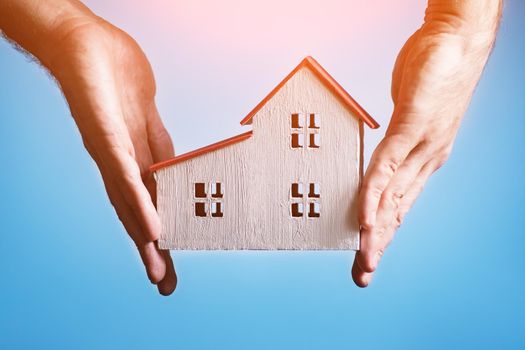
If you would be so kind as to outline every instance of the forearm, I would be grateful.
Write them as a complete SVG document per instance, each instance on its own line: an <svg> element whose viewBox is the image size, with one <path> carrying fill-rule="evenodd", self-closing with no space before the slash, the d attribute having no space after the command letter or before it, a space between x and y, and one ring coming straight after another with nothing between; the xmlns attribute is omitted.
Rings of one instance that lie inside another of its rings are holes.
<svg viewBox="0 0 525 350"><path fill-rule="evenodd" d="M429 0L427 8L425 12L425 20L422 28L428 33L446 33L463 37L467 45L476 46L486 46L491 47L495 39L502 10L502 0Z"/></svg>
<svg viewBox="0 0 525 350"><path fill-rule="evenodd" d="M8 38L12 40L35 56L44 65L48 67L62 40L73 27L81 25L84 22L90 21L96 18L92 12L79 1L73 0L47 0L43 1L35 0L2 0L0 3L0 29Z"/></svg>
<svg viewBox="0 0 525 350"><path fill-rule="evenodd" d="M392 95L396 110L410 110L417 109L419 113L438 108L436 94L440 94L444 98L446 94L450 100L471 96L484 68L494 44L501 15L502 0L429 0L424 22L421 27L407 42L398 56L393 74ZM468 105L469 97L459 104L450 103L456 112L450 114L463 115ZM393 119L400 113L394 113Z"/></svg>

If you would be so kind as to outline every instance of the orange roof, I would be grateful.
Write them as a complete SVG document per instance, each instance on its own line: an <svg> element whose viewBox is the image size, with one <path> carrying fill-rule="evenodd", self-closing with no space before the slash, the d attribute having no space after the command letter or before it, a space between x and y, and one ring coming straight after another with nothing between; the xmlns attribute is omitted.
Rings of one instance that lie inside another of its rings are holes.
<svg viewBox="0 0 525 350"><path fill-rule="evenodd" d="M304 67L308 67L321 81L347 108L347 109L358 117L371 128L375 129L379 127L379 125L339 84L316 60L309 56L308 56L289 74L239 123L242 125L250 124L252 118L285 84L297 71Z"/></svg>
<svg viewBox="0 0 525 350"><path fill-rule="evenodd" d="M252 136L252 131L249 131L242 134L237 135L232 137L215 143L192 151L182 154L168 160L154 164L150 167L150 171L153 172L165 167L171 165L187 160L212 151L217 150L236 143L240 142L249 138Z"/></svg>
<svg viewBox="0 0 525 350"><path fill-rule="evenodd" d="M375 129L380 126L326 71L312 57L308 56L286 77L241 121L241 125L249 124L254 115L264 106L295 73L303 67L308 67L321 81L350 111L356 115L371 128ZM252 131L247 132L180 155L165 161L154 164L150 167L150 171L154 172L160 169L201 155L245 140L252 136Z"/></svg>

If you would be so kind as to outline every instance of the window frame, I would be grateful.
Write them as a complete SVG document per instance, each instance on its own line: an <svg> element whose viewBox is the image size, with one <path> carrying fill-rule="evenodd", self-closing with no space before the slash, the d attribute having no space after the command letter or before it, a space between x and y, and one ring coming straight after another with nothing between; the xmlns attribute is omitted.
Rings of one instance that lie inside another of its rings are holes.
<svg viewBox="0 0 525 350"><path fill-rule="evenodd" d="M193 182L193 208L194 206L193 216L197 218L220 218L225 216L224 207L224 181L213 180L212 181L202 182ZM202 205L203 207L204 215L198 215L203 213L197 209ZM214 208L218 208L218 211L214 211ZM203 192L206 195L202 197ZM204 192L200 191L202 191L204 187Z"/></svg>
<svg viewBox="0 0 525 350"><path fill-rule="evenodd" d="M318 182L309 182L295 181L291 183L289 193L289 200L290 204L289 208L291 219L297 219L303 218L310 219L317 219L321 217L321 184ZM297 215L299 207L302 208L299 215ZM307 188L308 192L303 191ZM300 187L302 191L298 191Z"/></svg>
<svg viewBox="0 0 525 350"><path fill-rule="evenodd" d="M312 150L321 148L321 122L320 124L321 117L319 113L298 113L291 113L290 118L290 147L293 149L310 149Z"/></svg>

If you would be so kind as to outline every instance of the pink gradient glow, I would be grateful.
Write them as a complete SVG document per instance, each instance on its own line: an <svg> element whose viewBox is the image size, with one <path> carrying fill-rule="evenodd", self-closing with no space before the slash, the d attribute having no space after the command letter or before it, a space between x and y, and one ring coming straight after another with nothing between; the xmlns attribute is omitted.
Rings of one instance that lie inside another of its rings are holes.
<svg viewBox="0 0 525 350"><path fill-rule="evenodd" d="M391 113L390 88L390 75L398 51L412 32L417 29L423 19L425 3L417 0L367 2L354 0L347 1L337 0L313 1L284 0L250 1L231 0L213 1L125 0L112 1L92 0L86 2L95 12L128 32L138 41L151 61L157 78L159 108L174 140L178 153L245 131L238 123L305 55L312 55L383 126L382 130L368 132L367 155L383 134Z"/></svg>

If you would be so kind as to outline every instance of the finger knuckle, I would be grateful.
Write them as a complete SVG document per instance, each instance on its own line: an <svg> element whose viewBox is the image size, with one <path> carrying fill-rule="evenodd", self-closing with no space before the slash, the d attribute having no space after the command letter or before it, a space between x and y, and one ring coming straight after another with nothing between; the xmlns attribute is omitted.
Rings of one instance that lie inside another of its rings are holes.
<svg viewBox="0 0 525 350"><path fill-rule="evenodd" d="M363 185L362 190L363 194L367 197L370 196L377 199L381 198L383 191L379 185L380 184L378 184L374 182L368 182Z"/></svg>
<svg viewBox="0 0 525 350"><path fill-rule="evenodd" d="M396 214L394 222L395 229L397 229L402 225L404 218L404 213L400 211Z"/></svg>
<svg viewBox="0 0 525 350"><path fill-rule="evenodd" d="M394 191L388 190L390 191L385 192L382 199L383 203L387 205L387 207L397 209L399 206L404 195L400 190Z"/></svg>
<svg viewBox="0 0 525 350"><path fill-rule="evenodd" d="M382 226L379 226L375 231L376 235L381 238L385 236L386 232L386 227Z"/></svg>
<svg viewBox="0 0 525 350"><path fill-rule="evenodd" d="M403 192L399 189L391 192L389 197L394 204L394 205L396 208L400 206L399 205L401 201L404 196Z"/></svg>
<svg viewBox="0 0 525 350"><path fill-rule="evenodd" d="M378 168L379 172L382 176L386 176L390 177L396 172L400 165L399 161L395 159L390 157L391 158L384 158L379 160L379 166Z"/></svg>

